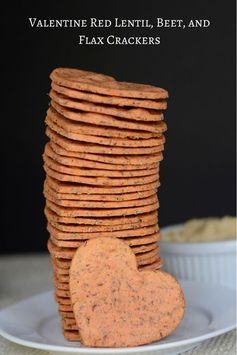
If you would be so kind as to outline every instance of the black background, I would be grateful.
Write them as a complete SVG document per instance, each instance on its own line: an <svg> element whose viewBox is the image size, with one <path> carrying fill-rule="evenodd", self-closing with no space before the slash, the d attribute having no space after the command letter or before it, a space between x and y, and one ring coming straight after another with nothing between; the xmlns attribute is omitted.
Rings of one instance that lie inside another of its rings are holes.
<svg viewBox="0 0 237 355"><path fill-rule="evenodd" d="M159 193L161 208L159 213L160 225L182 222L190 218L229 214L235 214L235 1L200 1L74 1L49 1L5 3L2 13L1 54L3 64L1 68L2 103L1 118L1 180L2 219L1 228L1 252L32 251L46 250L47 231L43 213L44 201L42 194L42 187L44 176L41 157L46 140L44 120L49 101L48 94L50 86L49 74L53 68L62 66L79 68L100 72L114 76L120 80L153 84L166 88L170 94L169 106L165 117L168 124L167 141L165 148L165 158L161 166L161 186ZM56 28L46 29L30 27L28 17L35 17L43 19L78 18L147 18L154 19L158 17L189 20L194 19L211 19L211 28L190 29L184 30L176 28L158 29L62 29ZM81 46L77 44L79 34L97 35L101 36L111 34L123 36L161 36L161 44L156 46Z"/></svg>

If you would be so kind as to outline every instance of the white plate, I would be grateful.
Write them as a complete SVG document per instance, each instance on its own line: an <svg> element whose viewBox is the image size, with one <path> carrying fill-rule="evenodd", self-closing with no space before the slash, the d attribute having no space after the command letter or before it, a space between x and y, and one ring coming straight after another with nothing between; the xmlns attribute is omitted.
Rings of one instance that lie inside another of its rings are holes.
<svg viewBox="0 0 237 355"><path fill-rule="evenodd" d="M52 292L43 293L22 301L5 309L0 312L0 334L6 338L16 343L34 348L43 349L51 352L55 354L69 354L74 353L81 354L123 354L140 353L153 355L156 354L177 354L192 348L201 342L205 340L224 333L235 328L236 323L235 314L235 291L230 289L219 286L211 286L202 284L195 282L182 280L181 283L185 296L187 305L185 318L177 330L170 336L160 341L148 345L130 348L89 348L81 346L79 342L68 342L63 338L56 304L54 300Z"/></svg>

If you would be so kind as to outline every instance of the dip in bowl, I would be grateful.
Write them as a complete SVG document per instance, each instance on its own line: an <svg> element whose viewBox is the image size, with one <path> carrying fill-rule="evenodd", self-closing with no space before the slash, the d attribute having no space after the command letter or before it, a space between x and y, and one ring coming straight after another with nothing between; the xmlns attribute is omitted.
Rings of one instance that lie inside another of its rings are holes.
<svg viewBox="0 0 237 355"><path fill-rule="evenodd" d="M167 227L161 229L161 235L160 250L161 256L164 260L164 269L179 278L194 280L210 284L217 284L230 287L235 288L236 284L236 217L226 216L222 218L215 217L200 219L192 219L183 224L180 224Z"/></svg>

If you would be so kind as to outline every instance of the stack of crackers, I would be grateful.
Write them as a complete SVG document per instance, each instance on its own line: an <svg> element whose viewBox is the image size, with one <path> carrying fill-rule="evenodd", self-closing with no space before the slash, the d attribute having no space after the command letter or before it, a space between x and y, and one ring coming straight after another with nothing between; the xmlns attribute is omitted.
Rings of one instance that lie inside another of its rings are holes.
<svg viewBox="0 0 237 355"><path fill-rule="evenodd" d="M160 257L158 244L159 234L157 210L159 206L157 195L157 190L160 184L159 177L159 168L165 141L163 133L167 130L162 111L166 109L168 93L163 89L147 85L119 82L109 76L74 69L58 68L51 73L52 84L50 93L51 103L46 116L46 131L49 141L46 145L43 156L46 175L44 186L44 193L46 200L45 214L48 222L47 226L50 236L48 245L54 272L55 296L59 306L65 338L69 340L76 340L80 339L71 304L69 285L69 271L72 258L78 248L90 239L102 236L119 238L130 246L135 255L139 269L155 270L160 268L162 261Z"/></svg>

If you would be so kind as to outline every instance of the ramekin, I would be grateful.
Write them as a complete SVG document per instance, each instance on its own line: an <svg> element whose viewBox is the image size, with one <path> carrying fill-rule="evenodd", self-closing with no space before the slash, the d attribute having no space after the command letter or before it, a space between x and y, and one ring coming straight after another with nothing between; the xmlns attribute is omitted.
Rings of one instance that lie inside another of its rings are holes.
<svg viewBox="0 0 237 355"><path fill-rule="evenodd" d="M236 240L228 240L215 242L195 243L188 243L164 241L160 240L160 252L161 256L164 260L164 264L163 269L178 278L197 281L209 284L221 285L233 288L236 288ZM161 236L172 229L180 228L182 225L175 225L167 227L161 229Z"/></svg>

